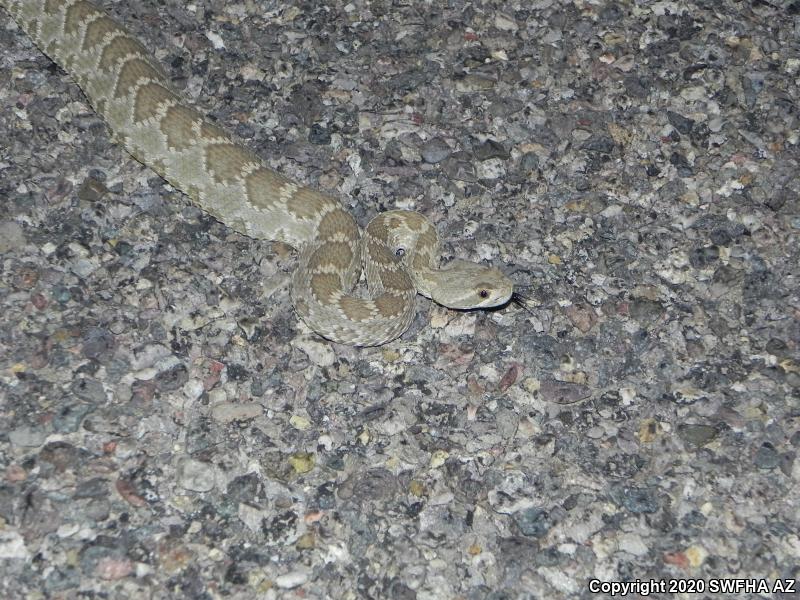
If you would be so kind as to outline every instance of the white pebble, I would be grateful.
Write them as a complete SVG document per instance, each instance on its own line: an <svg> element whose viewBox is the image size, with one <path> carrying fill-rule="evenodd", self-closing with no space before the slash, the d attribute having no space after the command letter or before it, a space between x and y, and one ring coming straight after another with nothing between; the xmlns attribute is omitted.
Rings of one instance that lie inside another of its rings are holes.
<svg viewBox="0 0 800 600"><path fill-rule="evenodd" d="M291 589L299 586L307 582L308 578L308 573L304 571L293 571L279 576L274 579L275 583L279 588L286 589Z"/></svg>

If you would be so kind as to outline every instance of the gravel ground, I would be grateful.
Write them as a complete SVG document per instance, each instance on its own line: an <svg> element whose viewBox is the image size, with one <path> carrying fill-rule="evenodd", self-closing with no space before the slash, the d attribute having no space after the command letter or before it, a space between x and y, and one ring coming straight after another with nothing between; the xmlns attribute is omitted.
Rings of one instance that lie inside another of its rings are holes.
<svg viewBox="0 0 800 600"><path fill-rule="evenodd" d="M284 173L341 196L362 224L378 211L397 207L419 209L439 225L446 256L490 261L505 269L529 301L490 312L456 313L420 301L420 316L401 339L381 348L357 349L328 343L309 332L292 313L287 285L296 258L289 247L242 237L197 211L183 195L122 152L72 80L45 58L0 10L0 467L0 595L5 598L265 598L485 599L591 597L590 581L699 580L683 598L713 597L713 578L752 578L765 584L747 597L795 598L772 588L776 580L800 578L800 349L798 128L800 1L608 2L598 0L241 2L103 2L154 51L186 94Z"/></svg>

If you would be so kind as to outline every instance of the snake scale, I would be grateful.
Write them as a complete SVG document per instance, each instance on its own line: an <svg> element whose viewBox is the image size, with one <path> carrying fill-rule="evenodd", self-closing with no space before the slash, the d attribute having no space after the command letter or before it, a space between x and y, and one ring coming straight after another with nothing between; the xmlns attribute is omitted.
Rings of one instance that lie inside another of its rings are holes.
<svg viewBox="0 0 800 600"><path fill-rule="evenodd" d="M253 238L283 241L299 251L298 265L292 276L292 298L296 312L317 334L337 342L360 346L380 345L396 338L408 328L414 315L416 292L445 306L457 309L482 308L505 304L513 293L512 283L500 270L459 259L437 268L439 241L433 225L418 212L393 210L379 214L362 232L353 217L333 198L288 179L267 167L265 162L190 105L174 87L158 62L127 30L92 3L84 0L0 0L0 4L40 49L76 81L95 110L104 118L114 137L132 156L189 196L196 205L232 229ZM354 294L363 267L369 297Z"/></svg>

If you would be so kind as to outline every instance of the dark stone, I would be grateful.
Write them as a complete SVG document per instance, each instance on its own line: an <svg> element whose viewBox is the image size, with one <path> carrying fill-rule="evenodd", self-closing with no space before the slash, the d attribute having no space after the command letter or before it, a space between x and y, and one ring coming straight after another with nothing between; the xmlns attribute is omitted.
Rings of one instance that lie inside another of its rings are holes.
<svg viewBox="0 0 800 600"><path fill-rule="evenodd" d="M227 363L226 370L229 380L237 381L241 381L246 380L249 376L249 372L246 367L243 366L236 363Z"/></svg>
<svg viewBox="0 0 800 600"><path fill-rule="evenodd" d="M531 507L522 511L515 513L512 518L518 529L521 535L526 536L540 538L544 536L555 524L546 510L542 508Z"/></svg>
<svg viewBox="0 0 800 600"><path fill-rule="evenodd" d="M330 130L321 124L315 122L310 129L308 139L310 143L317 145L328 145L331 141L331 134Z"/></svg>
<svg viewBox="0 0 800 600"><path fill-rule="evenodd" d="M728 230L722 228L718 228L711 231L709 235L709 238L712 243L718 246L727 246L732 242L733 238Z"/></svg>
<svg viewBox="0 0 800 600"><path fill-rule="evenodd" d="M393 161L397 164L401 164L403 161L402 146L397 139L393 139L386 143L385 150L385 155L387 159L391 159Z"/></svg>
<svg viewBox="0 0 800 600"><path fill-rule="evenodd" d="M69 403L61 406L55 414L52 423L53 430L60 433L71 433L77 431L86 416L95 410L95 405L86 403Z"/></svg>
<svg viewBox="0 0 800 600"><path fill-rule="evenodd" d="M696 248L691 251L689 255L690 264L695 268L700 269L708 267L719 258L719 249L715 246L704 246L706 247Z"/></svg>
<svg viewBox="0 0 800 600"><path fill-rule="evenodd" d="M105 185L100 181L91 177L89 177L84 180L77 193L80 200L93 203L100 201L108 191Z"/></svg>
<svg viewBox="0 0 800 600"><path fill-rule="evenodd" d="M79 561L82 573L87 576L93 576L96 568L102 561L109 560L120 561L126 559L126 545L122 540L105 536L99 536L80 551L79 556Z"/></svg>
<svg viewBox="0 0 800 600"><path fill-rule="evenodd" d="M539 392L545 401L553 402L559 404L570 404L591 396L591 390L586 386L579 384L569 382L565 382L549 379L541 381Z"/></svg>
<svg viewBox="0 0 800 600"><path fill-rule="evenodd" d="M503 565L508 575L530 564L539 552L540 545L536 540L522 536L514 536L512 537L501 538L498 542L498 565Z"/></svg>
<svg viewBox="0 0 800 600"><path fill-rule="evenodd" d="M745 274L742 286L742 295L745 300L757 301L774 295L777 290L772 277L768 271L763 271L755 268L754 270Z"/></svg>
<svg viewBox="0 0 800 600"><path fill-rule="evenodd" d="M227 567L224 577L225 581L234 585L244 585L248 580L247 574L242 569L238 563L233 562Z"/></svg>
<svg viewBox="0 0 800 600"><path fill-rule="evenodd" d="M509 152L502 144L490 139L488 139L478 146L473 151L476 159L481 161L493 158L500 158L506 161L510 156Z"/></svg>
<svg viewBox="0 0 800 600"><path fill-rule="evenodd" d="M686 135L690 134L695 123L693 120L683 116L678 113L671 111L667 111L667 117L671 125L680 133Z"/></svg>
<svg viewBox="0 0 800 600"><path fill-rule="evenodd" d="M635 514L648 513L655 513L659 508L657 499L654 490L629 486L622 484L617 484L612 487L609 495L611 500L616 504L623 507L631 512Z"/></svg>
<svg viewBox="0 0 800 600"><path fill-rule="evenodd" d="M75 397L95 404L99 404L105 402L106 398L105 392L101 383L95 379L81 378L73 381L69 389Z"/></svg>
<svg viewBox="0 0 800 600"><path fill-rule="evenodd" d="M323 95L321 86L310 83L306 83L294 90L291 94L288 100L288 104L293 114L300 118L306 125L311 126L323 112L325 108L322 101Z"/></svg>
<svg viewBox="0 0 800 600"><path fill-rule="evenodd" d="M397 492L397 477L387 469L381 468L372 468L361 474L351 476L340 485L337 492L341 499L353 498L356 502L362 502L383 499L394 496Z"/></svg>
<svg viewBox="0 0 800 600"><path fill-rule="evenodd" d="M677 429L678 436L685 442L697 448L699 448L709 443L716 438L719 432L716 427L700 424L688 424L684 423L679 425Z"/></svg>
<svg viewBox="0 0 800 600"><path fill-rule="evenodd" d="M81 581L81 575L79 570L68 566L58 566L51 571L44 580L44 589L48 595L78 587Z"/></svg>
<svg viewBox="0 0 800 600"><path fill-rule="evenodd" d="M128 242L123 240L119 240L113 247L113 251L119 256L124 258L128 258L132 256L133 252L133 245Z"/></svg>
<svg viewBox="0 0 800 600"><path fill-rule="evenodd" d="M589 152L609 154L613 151L616 145L613 139L609 136L602 134L594 134L582 144L581 148Z"/></svg>
<svg viewBox="0 0 800 600"><path fill-rule="evenodd" d="M158 374L155 379L158 389L165 391L173 391L181 388L188 380L188 373L186 368L183 364L179 364L169 369Z"/></svg>
<svg viewBox="0 0 800 600"><path fill-rule="evenodd" d="M334 508L336 504L335 487L335 482L328 481L322 484L317 488L316 495L316 507L322 510L328 510Z"/></svg>
<svg viewBox="0 0 800 600"><path fill-rule="evenodd" d="M254 473L249 473L235 478L227 484L226 493L230 501L236 503L255 503L260 500L261 482L259 476Z"/></svg>
<svg viewBox="0 0 800 600"><path fill-rule="evenodd" d="M789 440L789 442L792 446L796 447L800 447L800 430L798 430L793 433ZM0 506L2 506L2 502L0 502ZM0 488L0 493L2 490L2 488ZM0 498L2 497L0 494Z"/></svg>
<svg viewBox="0 0 800 600"><path fill-rule="evenodd" d="M108 331L101 328L92 328L86 334L83 341L82 351L84 356L89 359L98 360L108 356L114 345L114 336Z"/></svg>
<svg viewBox="0 0 800 600"><path fill-rule="evenodd" d="M795 210L800 203L798 201L799 195L791 189L782 188L771 192L765 203L773 211L777 212L783 208L788 203L789 207L794 207ZM793 210L790 208L786 211Z"/></svg>
<svg viewBox="0 0 800 600"><path fill-rule="evenodd" d="M779 466L781 461L781 457L772 444L766 441L757 451L754 457L754 464L760 469L770 470Z"/></svg>
<svg viewBox="0 0 800 600"><path fill-rule="evenodd" d="M712 279L714 283L725 284L731 284L737 280L740 273L728 265L723 265L715 270L714 275Z"/></svg>
<svg viewBox="0 0 800 600"><path fill-rule="evenodd" d="M698 146L707 146L708 139L711 133L706 123L701 123L699 124L695 124L690 132L689 136L693 143ZM715 148L719 145L715 143Z"/></svg>
<svg viewBox="0 0 800 600"><path fill-rule="evenodd" d="M693 169L684 155L676 151L671 154L670 159L670 163L677 168L678 174L682 177L689 177L693 175Z"/></svg>
<svg viewBox="0 0 800 600"><path fill-rule="evenodd" d="M46 444L39 453L39 458L40 462L47 463L53 466L57 472L61 473L69 469L76 470L80 468L90 455L88 451L74 446L66 442L61 441L57 441Z"/></svg>
<svg viewBox="0 0 800 600"><path fill-rule="evenodd" d="M391 600L416 600L417 596L416 592L403 582L396 578L393 578L386 583L384 588L385 592L385 596Z"/></svg>
<svg viewBox="0 0 800 600"><path fill-rule="evenodd" d="M633 300L629 304L629 314L631 318L644 325L652 323L658 320L664 314L665 310L659 302L643 298L638 298Z"/></svg>
<svg viewBox="0 0 800 600"><path fill-rule="evenodd" d="M275 542L279 541L288 534L293 531L298 520L298 516L296 512L290 510L272 518L268 523L266 519L262 522L262 532L269 541Z"/></svg>
<svg viewBox="0 0 800 600"><path fill-rule="evenodd" d="M623 82L627 92L634 98L643 99L648 98L651 87L651 83L644 78L634 74L630 74L624 77Z"/></svg>
<svg viewBox="0 0 800 600"><path fill-rule="evenodd" d="M602 472L610 477L617 479L628 478L632 477L641 470L648 463L640 454L622 453L618 453L609 458L603 465Z"/></svg>
<svg viewBox="0 0 800 600"><path fill-rule="evenodd" d="M105 498L108 494L108 481L107 481L101 477L95 477L85 481L81 481L75 489L75 493L72 497L76 499L85 498Z"/></svg>
<svg viewBox="0 0 800 600"><path fill-rule="evenodd" d="M667 55L673 53L678 52L680 48L680 43L678 39L674 39L666 38L668 39L659 40L647 46L646 53L650 56L654 58L659 62Z"/></svg>
<svg viewBox="0 0 800 600"><path fill-rule="evenodd" d="M434 137L423 144L420 149L421 154L423 159L426 163L433 164L439 163L447 158L452 154L452 150L448 144L442 139L438 137Z"/></svg>
<svg viewBox="0 0 800 600"><path fill-rule="evenodd" d="M538 155L532 152L528 152L521 157L519 165L520 170L524 175L538 169L539 165L539 159Z"/></svg>
<svg viewBox="0 0 800 600"><path fill-rule="evenodd" d="M449 178L467 183L475 183L477 180L474 164L470 157L463 152L458 152L448 157L442 164L442 170Z"/></svg>
<svg viewBox="0 0 800 600"><path fill-rule="evenodd" d="M765 350L769 353L774 355L781 356L787 351L788 347L786 342L778 338L770 338L765 346Z"/></svg>

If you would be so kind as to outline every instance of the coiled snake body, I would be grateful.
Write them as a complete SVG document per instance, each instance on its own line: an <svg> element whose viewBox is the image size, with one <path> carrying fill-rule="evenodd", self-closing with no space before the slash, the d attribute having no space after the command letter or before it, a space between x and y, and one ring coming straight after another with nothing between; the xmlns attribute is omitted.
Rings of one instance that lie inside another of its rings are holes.
<svg viewBox="0 0 800 600"><path fill-rule="evenodd" d="M96 111L104 118L113 134L131 155L190 196L198 206L236 231L255 238L283 241L299 250L299 264L292 278L292 297L297 314L317 333L336 342L363 346L384 344L404 333L413 318L416 292L448 307L460 309L497 306L506 302L513 292L512 283L499 270L464 261L454 261L438 269L438 241L434 227L419 212L391 211L378 215L362 233L352 216L333 198L289 180L267 167L262 160L193 108L173 87L155 58L117 22L86 0L0 0L0 6L6 9L37 46L75 79ZM353 295L363 264L370 298Z"/></svg>

